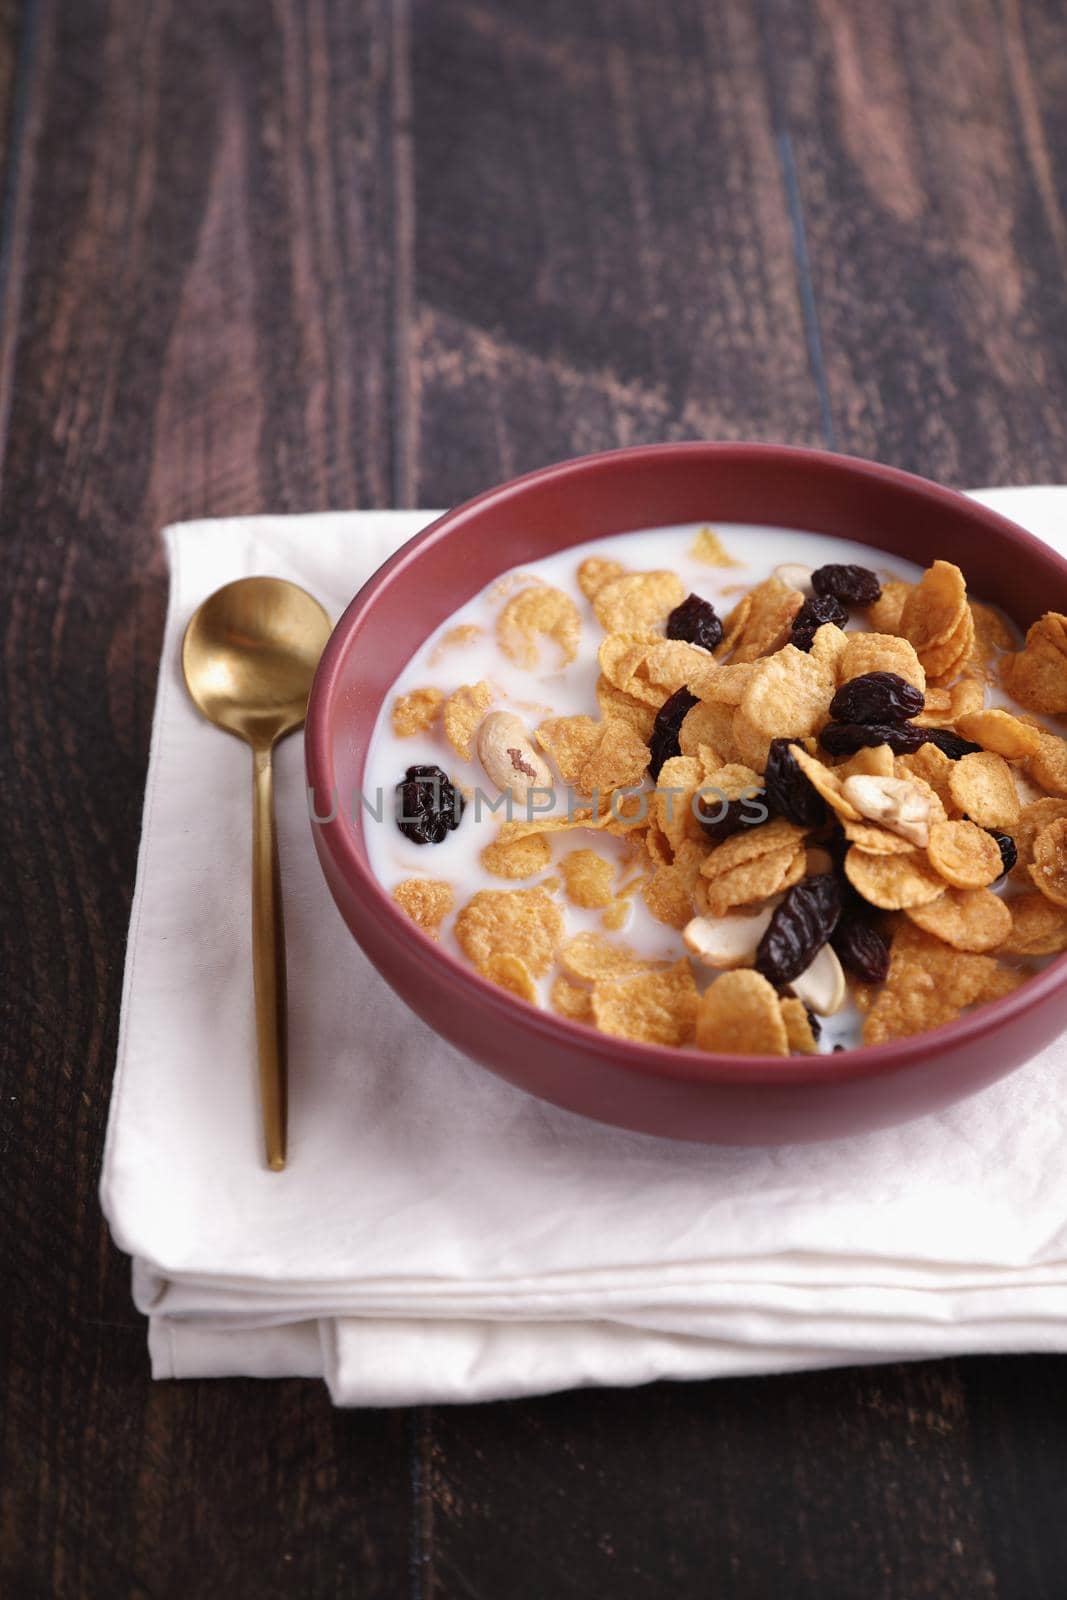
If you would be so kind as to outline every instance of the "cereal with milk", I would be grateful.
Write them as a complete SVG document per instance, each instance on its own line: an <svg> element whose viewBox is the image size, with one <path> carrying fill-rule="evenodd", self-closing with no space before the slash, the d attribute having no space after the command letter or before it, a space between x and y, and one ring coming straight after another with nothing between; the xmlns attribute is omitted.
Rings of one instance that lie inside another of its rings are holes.
<svg viewBox="0 0 1067 1600"><path fill-rule="evenodd" d="M387 696L369 749L363 790L370 865L415 925L517 998L622 1039L740 1054L808 1054L919 1033L1013 990L1040 961L1067 949L1067 744L1052 719L1067 712L1067 618L1046 613L1021 641L999 611L968 596L962 572L939 558L925 570L848 541L773 528L685 526L607 537L503 574L429 637Z"/></svg>

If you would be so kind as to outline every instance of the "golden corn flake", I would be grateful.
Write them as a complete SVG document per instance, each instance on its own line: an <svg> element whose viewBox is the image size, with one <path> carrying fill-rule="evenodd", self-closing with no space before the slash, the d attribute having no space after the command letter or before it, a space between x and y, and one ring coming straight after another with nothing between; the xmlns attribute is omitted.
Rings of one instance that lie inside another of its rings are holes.
<svg viewBox="0 0 1067 1600"><path fill-rule="evenodd" d="M780 648L786 643L792 622L804 601L804 595L773 576L752 588L748 597L751 603L743 628L733 650L733 662L738 663L751 662Z"/></svg>
<svg viewBox="0 0 1067 1600"><path fill-rule="evenodd" d="M841 824L846 838L866 852L881 855L909 855L915 847L908 839L875 822L864 819L853 821L843 817Z"/></svg>
<svg viewBox="0 0 1067 1600"><path fill-rule="evenodd" d="M658 964L647 960L625 945L593 932L582 932L571 939L559 950L559 964L569 976L587 982L594 982L654 969Z"/></svg>
<svg viewBox="0 0 1067 1600"><path fill-rule="evenodd" d="M1000 708L979 709L956 718L956 730L967 739L981 745L984 750L999 755L1008 760L1019 760L1037 753L1041 740L1041 731Z"/></svg>
<svg viewBox="0 0 1067 1600"><path fill-rule="evenodd" d="M954 807L949 787L949 781L954 765L953 761L933 743L925 743L916 752L896 757L893 774L901 777L922 779L938 796L946 811Z"/></svg>
<svg viewBox="0 0 1067 1600"><path fill-rule="evenodd" d="M485 870L496 876L508 879L523 879L533 876L547 868L551 859L550 849L544 834L534 834L502 841L498 838L483 848L480 854L480 861Z"/></svg>
<svg viewBox="0 0 1067 1600"><path fill-rule="evenodd" d="M958 677L970 660L973 644L973 619L969 609L964 606L957 628L943 644L931 645L918 654L929 681L938 684L948 684Z"/></svg>
<svg viewBox="0 0 1067 1600"><path fill-rule="evenodd" d="M919 851L892 855L871 853L852 845L846 855L844 865L846 876L861 896L871 904L885 910L898 910L928 904L945 892L946 885Z"/></svg>
<svg viewBox="0 0 1067 1600"><path fill-rule="evenodd" d="M593 610L606 633L629 632L650 628L662 620L687 597L685 587L674 573L664 570L626 574L605 584L593 598Z"/></svg>
<svg viewBox="0 0 1067 1600"><path fill-rule="evenodd" d="M737 969L721 973L700 998L696 1011L696 1043L699 1049L720 1054L785 1056L790 1050L789 1035L777 994L769 982L761 975L750 969Z"/></svg>
<svg viewBox="0 0 1067 1600"><path fill-rule="evenodd" d="M835 679L827 667L790 643L773 655L757 661L738 706L750 725L769 739L773 737L800 738L816 732L827 721L830 703L835 691Z"/></svg>
<svg viewBox="0 0 1067 1600"><path fill-rule="evenodd" d="M430 659L430 665L436 665L453 650L466 648L482 635L482 630L478 625L470 623L456 625L445 632L439 641Z"/></svg>
<svg viewBox="0 0 1067 1600"><path fill-rule="evenodd" d="M913 586L900 580L891 580L882 584L881 598L866 609L866 621L870 629L885 634L895 634L899 632L901 616L904 604Z"/></svg>
<svg viewBox="0 0 1067 1600"><path fill-rule="evenodd" d="M733 663L723 666L714 663L705 665L702 671L693 675L688 681L689 689L703 701L735 707L739 704L755 670L754 663Z"/></svg>
<svg viewBox="0 0 1067 1600"><path fill-rule="evenodd" d="M1067 795L1067 741L1039 729L1037 752L1025 763L1025 771L1033 782L1050 794L1063 797Z"/></svg>
<svg viewBox="0 0 1067 1600"><path fill-rule="evenodd" d="M797 743L789 745L790 752L804 775L820 795L841 819L856 822L862 821L861 814L844 795L842 783L835 770L829 769Z"/></svg>
<svg viewBox="0 0 1067 1600"><path fill-rule="evenodd" d="M959 951L906 920L894 936L888 977L866 1018L863 1035L865 1045L917 1034L955 1019L968 1006L999 998L1016 987L1023 976L1003 967L990 955Z"/></svg>
<svg viewBox="0 0 1067 1600"><path fill-rule="evenodd" d="M786 846L745 861L706 880L704 892L707 914L718 917L737 907L754 905L788 889L801 880L805 873L806 855L803 845L792 848Z"/></svg>
<svg viewBox="0 0 1067 1600"><path fill-rule="evenodd" d="M949 791L957 808L980 826L1009 830L1019 815L1020 803L1011 770L1001 756L985 752L967 754L955 763L949 779Z"/></svg>
<svg viewBox="0 0 1067 1600"><path fill-rule="evenodd" d="M985 703L985 685L978 679L968 676L959 679L948 692L949 696L948 721L954 723L964 716L981 711ZM944 693L945 691L930 690L931 693Z"/></svg>
<svg viewBox="0 0 1067 1600"><path fill-rule="evenodd" d="M948 888L944 894L930 904L908 908L905 913L916 925L957 950L982 953L994 950L1004 943L1012 930L1012 916L1007 904L986 887L973 889Z"/></svg>
<svg viewBox="0 0 1067 1600"><path fill-rule="evenodd" d="M900 631L914 646L921 660L924 652L946 643L959 629L961 616L966 611L968 615L965 580L960 569L951 563L936 559L905 598L899 622Z"/></svg>
<svg viewBox="0 0 1067 1600"><path fill-rule="evenodd" d="M1046 898L1060 906L1067 906L1067 819L1060 819L1050 823L1037 835L1033 845L1033 861L1029 868L1029 873L1035 885Z"/></svg>
<svg viewBox="0 0 1067 1600"><path fill-rule="evenodd" d="M619 931L626 927L631 919L633 912L633 903L629 897L620 897L605 909L601 918L601 926L610 931Z"/></svg>
<svg viewBox="0 0 1067 1600"><path fill-rule="evenodd" d="M853 755L833 769L836 777L843 783L851 776L896 777L894 754L890 746L884 744L877 746L860 747Z"/></svg>
<svg viewBox="0 0 1067 1600"><path fill-rule="evenodd" d="M411 737L427 731L440 716L445 697L441 690L428 687L414 690L397 696L392 708L391 719L394 733L401 738Z"/></svg>
<svg viewBox="0 0 1067 1600"><path fill-rule="evenodd" d="M575 984L563 977L557 977L552 984L549 997L549 1002L554 1012L573 1021L592 1022L592 996L590 990Z"/></svg>
<svg viewBox="0 0 1067 1600"><path fill-rule="evenodd" d="M489 683L484 680L474 685L465 685L456 690L444 704L443 713L444 731L449 742L464 761L471 761L474 734L492 702L493 691Z"/></svg>
<svg viewBox="0 0 1067 1600"><path fill-rule="evenodd" d="M546 585L521 590L507 602L497 619L497 637L501 650L516 664L529 670L535 669L540 663L539 640L542 636L553 639L559 648L559 665L565 666L574 660L579 644L581 621L575 602L561 590Z"/></svg>
<svg viewBox="0 0 1067 1600"><path fill-rule="evenodd" d="M1041 713L1059 715L1067 712L1067 619L1057 613L1047 613L1028 630L1022 652L1006 654L1001 661L1002 681L1011 696L1029 709Z"/></svg>
<svg viewBox="0 0 1067 1600"><path fill-rule="evenodd" d="M538 726L535 735L537 742L553 761L565 783L577 786L581 771L596 749L602 724L585 714L575 716L550 718Z"/></svg>
<svg viewBox="0 0 1067 1600"><path fill-rule="evenodd" d="M687 684L692 675L703 670L708 660L708 652L686 641L661 639L651 646L637 667L633 681L626 686L629 692L658 706L668 696Z"/></svg>
<svg viewBox="0 0 1067 1600"><path fill-rule="evenodd" d="M679 743L682 754L698 755L701 748L709 748L716 752L724 762L734 755L733 724L734 708L730 706L701 702L692 707L683 720L679 734Z"/></svg>
<svg viewBox="0 0 1067 1600"><path fill-rule="evenodd" d="M614 897L613 888L616 868L606 858L589 849L580 849L569 853L562 858L560 867L567 896L573 904L588 909L603 908L611 904Z"/></svg>
<svg viewBox="0 0 1067 1600"><path fill-rule="evenodd" d="M684 958L665 971L647 972L615 981L604 980L594 983L592 998L593 1020L600 1031L615 1037L662 1046L682 1046L692 1040L697 1002L697 991L688 960Z"/></svg>
<svg viewBox="0 0 1067 1600"><path fill-rule="evenodd" d="M1001 954L1025 957L1047 957L1067 950L1067 909L1036 890L1013 896L1009 907L1012 918L1012 931L1001 948Z"/></svg>
<svg viewBox="0 0 1067 1600"><path fill-rule="evenodd" d="M454 902L454 893L452 885L446 881L423 879L407 879L397 885L393 892L393 897L413 922L436 939L439 928L451 910Z"/></svg>
<svg viewBox="0 0 1067 1600"><path fill-rule="evenodd" d="M801 1000L794 997L786 997L781 1000L780 1005L782 1017L786 1030L788 1048L791 1053L818 1054L818 1045L807 1009Z"/></svg>
<svg viewBox="0 0 1067 1600"><path fill-rule="evenodd" d="M974 644L971 656L976 669L985 674L999 653L1013 650L1016 641L1012 626L996 609L983 603L971 600L970 605L974 626Z"/></svg>
<svg viewBox="0 0 1067 1600"><path fill-rule="evenodd" d="M693 813L693 800L705 777L703 765L697 757L678 756L670 758L663 764L657 779L655 802L657 822L673 851L677 851L684 838L701 838L700 825Z"/></svg>
<svg viewBox="0 0 1067 1600"><path fill-rule="evenodd" d="M625 567L617 561L592 557L582 560L577 570L577 579L579 587L586 598L592 601L605 585L624 575Z"/></svg>
<svg viewBox="0 0 1067 1600"><path fill-rule="evenodd" d="M602 640L598 650L598 660L602 676L617 689L629 695L637 670L655 644L664 642L656 633L645 630L611 632Z"/></svg>
<svg viewBox="0 0 1067 1600"><path fill-rule="evenodd" d="M814 659L829 669L837 679L841 658L847 647L849 636L842 629L831 623L827 623L820 626L815 632L809 654Z"/></svg>
<svg viewBox="0 0 1067 1600"><path fill-rule="evenodd" d="M947 883L958 889L980 889L994 882L1003 874L1003 863L999 847L990 834L970 821L936 821L930 826L927 853L931 866Z"/></svg>
<svg viewBox="0 0 1067 1600"><path fill-rule="evenodd" d="M538 991L532 975L527 965L519 956L509 953L494 953L481 968L482 975L522 1000L538 1006Z"/></svg>
<svg viewBox="0 0 1067 1600"><path fill-rule="evenodd" d="M602 720L616 719L628 722L645 742L651 737L657 709L618 689L602 674L597 681L595 693Z"/></svg>
<svg viewBox="0 0 1067 1600"><path fill-rule="evenodd" d="M524 889L479 891L457 915L455 933L460 947L477 968L485 967L492 955L514 955L521 958L534 976L541 976L549 969L564 933L563 916L548 894L540 886Z"/></svg>
<svg viewBox="0 0 1067 1600"><path fill-rule="evenodd" d="M1017 860L1011 876L1029 881L1028 869L1033 860L1033 846L1038 835L1051 823L1067 816L1067 798L1043 798L1024 806L1011 832L1017 849Z"/></svg>
<svg viewBox="0 0 1067 1600"><path fill-rule="evenodd" d="M705 877L713 877L731 870L738 865L783 848L791 852L803 848L807 831L779 816L765 823L743 829L712 848L704 861L702 872Z"/></svg>
<svg viewBox="0 0 1067 1600"><path fill-rule="evenodd" d="M579 770L576 785L580 793L591 795L598 792L603 798L616 789L633 787L640 783L647 768L649 759L648 747L630 723L613 719L597 725L596 742Z"/></svg>
<svg viewBox="0 0 1067 1600"><path fill-rule="evenodd" d="M704 526L698 533L689 550L690 559L717 567L737 567L745 564L730 555L722 544L719 534L709 526Z"/></svg>
<svg viewBox="0 0 1067 1600"><path fill-rule="evenodd" d="M846 644L837 661L837 678L839 683L850 682L853 678L877 671L893 672L922 691L926 688L926 675L914 648L907 640L888 634L854 632L846 634Z"/></svg>
<svg viewBox="0 0 1067 1600"><path fill-rule="evenodd" d="M746 592L723 620L723 637L713 653L716 659L723 659L731 653L744 631L753 607L752 595Z"/></svg>

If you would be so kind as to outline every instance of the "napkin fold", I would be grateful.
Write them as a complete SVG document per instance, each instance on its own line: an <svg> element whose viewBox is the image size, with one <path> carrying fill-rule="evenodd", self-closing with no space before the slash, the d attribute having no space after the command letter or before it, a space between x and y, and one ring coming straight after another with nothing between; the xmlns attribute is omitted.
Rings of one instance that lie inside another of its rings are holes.
<svg viewBox="0 0 1067 1600"><path fill-rule="evenodd" d="M290 1166L276 1175L262 1166L251 984L249 752L196 714L180 680L180 634L199 601L224 582L257 572L295 579L337 614L380 561L433 517L431 512L355 513L186 523L165 531L171 583L126 966L118 1058L100 1189L115 1242L132 1256L134 1301L147 1316L154 1377L322 1375L338 1405L398 1405L522 1396L586 1384L627 1384L977 1352L1067 1349L1067 1111L1062 1042L976 1098L906 1127L820 1145L745 1150L682 1144L602 1127L537 1101L472 1064L426 1029L367 963L334 909L312 847L299 736L278 747L276 781L290 992ZM1067 488L983 491L979 498L1066 550Z"/></svg>

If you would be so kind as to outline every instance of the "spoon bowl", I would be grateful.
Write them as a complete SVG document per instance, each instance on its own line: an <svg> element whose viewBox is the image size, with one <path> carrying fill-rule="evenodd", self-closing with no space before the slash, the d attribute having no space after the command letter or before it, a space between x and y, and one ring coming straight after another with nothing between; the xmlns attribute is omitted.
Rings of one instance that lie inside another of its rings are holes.
<svg viewBox="0 0 1067 1600"><path fill-rule="evenodd" d="M236 581L209 595L190 620L183 642L182 663L186 683L194 703L210 722L248 743L253 751L253 801L252 898L254 987L261 1095L267 1162L272 1170L282 1170L287 1156L287 1041L284 927L273 801L272 750L277 741L303 724L314 673L332 628L327 613L304 589L284 580L257 576Z"/></svg>
<svg viewBox="0 0 1067 1600"><path fill-rule="evenodd" d="M272 744L302 724L315 669L332 627L325 611L313 597L293 583L269 577L251 577L224 586L206 599L189 622L183 645L183 671L191 697L208 720L252 745Z"/></svg>

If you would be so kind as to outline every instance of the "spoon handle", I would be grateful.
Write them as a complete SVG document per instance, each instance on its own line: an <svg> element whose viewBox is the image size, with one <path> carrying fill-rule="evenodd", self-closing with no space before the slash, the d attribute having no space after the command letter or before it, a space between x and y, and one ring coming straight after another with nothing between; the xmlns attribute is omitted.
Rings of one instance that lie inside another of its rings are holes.
<svg viewBox="0 0 1067 1600"><path fill-rule="evenodd" d="M254 793L252 882L253 969L261 1099L267 1161L271 1170L281 1170L286 1164L287 1120L287 1016L285 939L273 797L272 749L257 746L254 750Z"/></svg>

